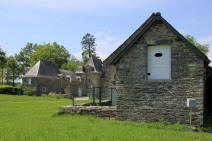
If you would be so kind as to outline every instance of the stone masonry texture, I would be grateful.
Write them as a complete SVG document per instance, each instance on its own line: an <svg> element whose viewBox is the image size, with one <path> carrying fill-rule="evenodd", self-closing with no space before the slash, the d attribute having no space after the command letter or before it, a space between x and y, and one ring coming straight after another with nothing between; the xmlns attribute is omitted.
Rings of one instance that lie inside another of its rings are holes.
<svg viewBox="0 0 212 141"><path fill-rule="evenodd" d="M204 61L197 56L190 48L185 45L183 41L179 40L175 34L162 23L158 21L153 24L148 30L119 60L116 65L116 69L117 109L117 120L127 120L151 122L160 120L160 118L173 123L178 122L189 124L189 108L186 107L186 102L187 98L194 98L197 102L197 107L192 109L192 124L199 126L203 124L203 105L205 74ZM161 43L168 43L171 47L171 80L147 80L147 48L151 45L157 45Z"/></svg>

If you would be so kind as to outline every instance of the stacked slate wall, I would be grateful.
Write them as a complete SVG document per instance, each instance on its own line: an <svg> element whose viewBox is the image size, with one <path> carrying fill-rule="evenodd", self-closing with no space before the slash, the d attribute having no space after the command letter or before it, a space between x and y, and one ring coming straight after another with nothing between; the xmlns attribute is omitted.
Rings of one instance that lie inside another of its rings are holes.
<svg viewBox="0 0 212 141"><path fill-rule="evenodd" d="M116 67L112 65L109 65L105 63L103 65L103 69L104 73L102 79L103 96L103 98L111 100L111 89L116 88L115 80L116 78Z"/></svg>
<svg viewBox="0 0 212 141"><path fill-rule="evenodd" d="M144 121L149 122L157 121L160 119L164 119L171 122L175 122L179 121L182 123L189 123L189 110L186 106L186 102L187 98L193 98L197 100L197 107L193 109L192 118L192 123L196 125L203 125L203 100L204 90L205 74L204 61L201 59L187 46L169 29L161 22L155 22L150 28L119 60L116 65L117 79L116 83L117 93L117 119L122 120ZM151 45L158 45L161 44L169 44L171 47L171 80L147 80L147 47Z"/></svg>

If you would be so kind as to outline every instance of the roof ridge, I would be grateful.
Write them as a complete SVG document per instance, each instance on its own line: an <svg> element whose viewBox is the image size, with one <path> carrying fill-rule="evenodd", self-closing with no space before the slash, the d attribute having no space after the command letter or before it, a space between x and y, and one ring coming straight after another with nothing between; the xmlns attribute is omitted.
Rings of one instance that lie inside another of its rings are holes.
<svg viewBox="0 0 212 141"><path fill-rule="evenodd" d="M34 76L38 76L40 69L41 64L41 60L40 60L36 63L40 63L39 64L36 75Z"/></svg>
<svg viewBox="0 0 212 141"><path fill-rule="evenodd" d="M109 57L105 59L103 63L110 64L115 64L124 53L140 38L141 38L146 31L150 28L155 21L161 21L170 30L180 39L189 47L193 50L193 52L197 54L200 58L204 60L205 62L210 63L210 61L207 56L203 53L197 48L193 45L187 40L186 40L184 36L179 33L176 29L163 18L159 12L155 13L152 13L152 14L137 30L132 34L131 35L127 40L118 47Z"/></svg>

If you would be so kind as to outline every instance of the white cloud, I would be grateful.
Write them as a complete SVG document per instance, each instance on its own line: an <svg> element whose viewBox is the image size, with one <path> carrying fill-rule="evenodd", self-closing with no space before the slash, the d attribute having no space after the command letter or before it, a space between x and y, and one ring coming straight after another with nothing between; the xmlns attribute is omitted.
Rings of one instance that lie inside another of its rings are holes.
<svg viewBox="0 0 212 141"><path fill-rule="evenodd" d="M104 36L97 38L96 43L97 44L96 51L98 55L99 55L102 60L106 59L112 52L122 44L124 40L120 39L116 38L118 37L112 36Z"/></svg>
<svg viewBox="0 0 212 141"><path fill-rule="evenodd" d="M212 62L212 35L205 37L198 40L198 42L199 42L203 44L208 44L209 46L209 53L208 51L207 55ZM212 65L211 63L210 65Z"/></svg>
<svg viewBox="0 0 212 141"><path fill-rule="evenodd" d="M98 32L93 35L97 38L100 37L101 37L105 35L105 32Z"/></svg>
<svg viewBox="0 0 212 141"><path fill-rule="evenodd" d="M4 52L5 50L6 55L9 56L14 55L14 51L16 53L20 50L18 48L14 48L8 43L2 40L0 40L0 47Z"/></svg>
<svg viewBox="0 0 212 141"><path fill-rule="evenodd" d="M209 44L211 44L212 46L212 35L205 37L198 40L200 43Z"/></svg>
<svg viewBox="0 0 212 141"><path fill-rule="evenodd" d="M142 6L143 7L148 5L149 4L163 4L169 1L167 0L156 0L158 1L152 0L134 0L133 2L130 0L0 0L0 5L4 5L9 6L24 8L32 8L30 7L38 8L51 9L63 11L78 11L82 12L95 11L104 9L117 8L123 8L132 9L137 8Z"/></svg>
<svg viewBox="0 0 212 141"><path fill-rule="evenodd" d="M83 59L82 58L81 52L82 54L81 50L80 52L76 52L72 54L79 59Z"/></svg>
<svg viewBox="0 0 212 141"><path fill-rule="evenodd" d="M108 32L98 32L93 35L96 37L96 52L99 57L100 55L100 57L102 61L104 60L123 43L124 40L120 39L115 36L108 35ZM75 57L77 57L79 59L83 58L81 57L81 53L83 52L80 51L78 52L73 53Z"/></svg>

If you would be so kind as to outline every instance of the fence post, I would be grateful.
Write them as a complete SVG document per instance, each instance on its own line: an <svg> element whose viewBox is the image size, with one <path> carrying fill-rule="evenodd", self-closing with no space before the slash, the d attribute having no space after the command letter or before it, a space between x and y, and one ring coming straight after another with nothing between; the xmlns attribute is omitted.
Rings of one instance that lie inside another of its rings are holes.
<svg viewBox="0 0 212 141"><path fill-rule="evenodd" d="M102 91L100 86L99 91L100 91L99 94L100 94L99 101L99 105L101 106L102 95Z"/></svg>
<svg viewBox="0 0 212 141"><path fill-rule="evenodd" d="M95 103L95 87L93 87L93 106Z"/></svg>

